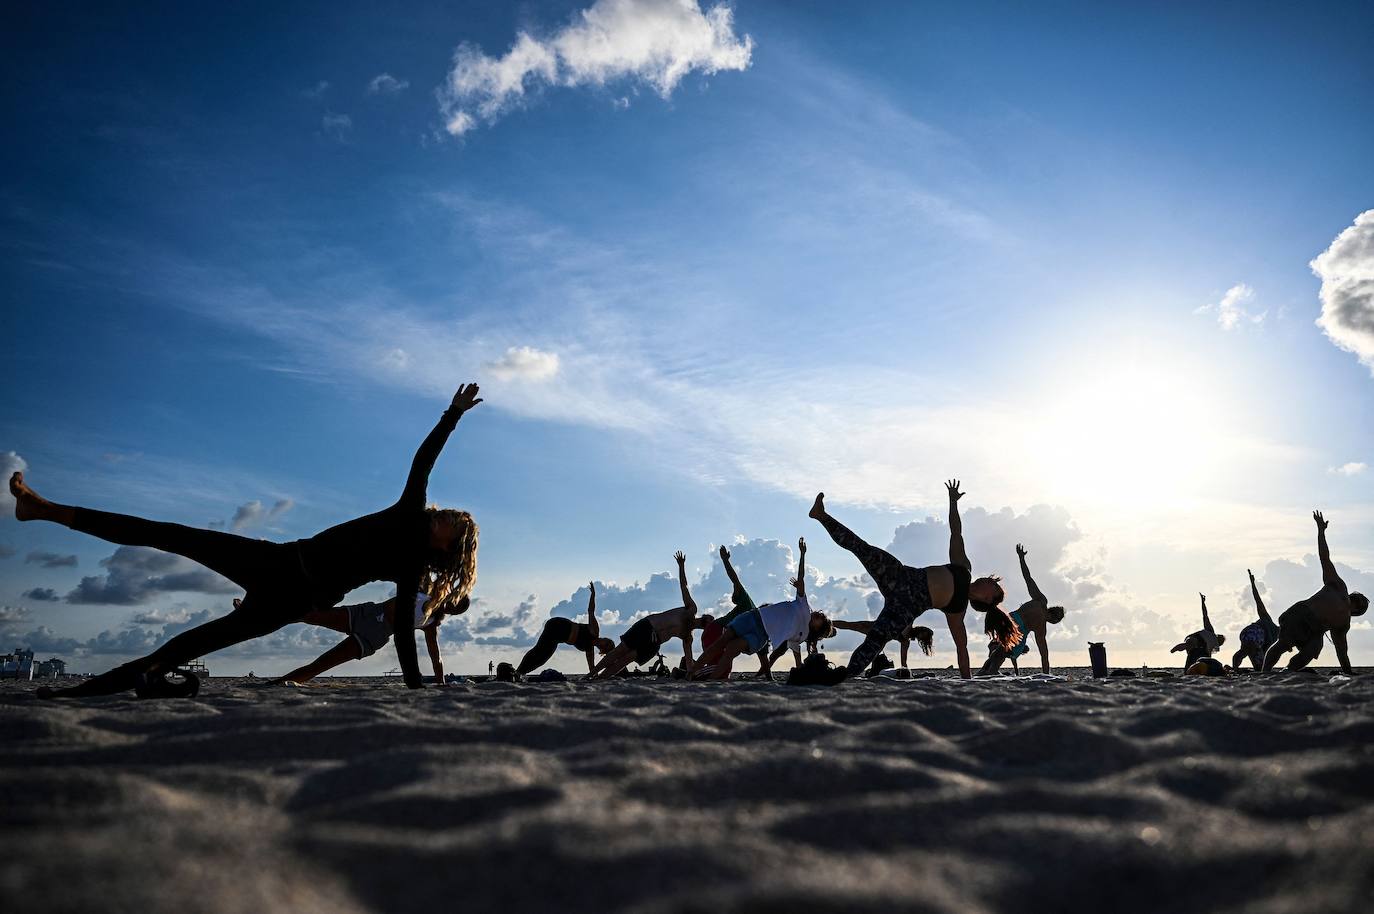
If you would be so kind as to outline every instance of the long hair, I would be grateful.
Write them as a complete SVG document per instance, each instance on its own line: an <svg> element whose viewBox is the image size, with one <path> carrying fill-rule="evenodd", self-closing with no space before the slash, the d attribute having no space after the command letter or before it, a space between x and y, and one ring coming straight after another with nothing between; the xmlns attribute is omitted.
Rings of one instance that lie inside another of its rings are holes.
<svg viewBox="0 0 1374 914"><path fill-rule="evenodd" d="M971 599L970 604L975 610L984 614L984 631L990 638L1008 652L1022 640L1023 634L1015 622L1000 605L1005 596L1005 592L1000 583L1000 577L989 575L986 579L991 581L996 586L998 595L995 603L987 603Z"/></svg>
<svg viewBox="0 0 1374 914"><path fill-rule="evenodd" d="M449 551L434 558L426 569L426 577L431 578L426 589L430 598L425 611L426 623L437 613L447 614L454 610L462 599L470 594L476 581L479 528L469 512L453 509L442 509L432 506L427 509L428 517L444 516L451 520L457 531L453 546Z"/></svg>
<svg viewBox="0 0 1374 914"><path fill-rule="evenodd" d="M917 643L924 655L929 656L933 654L933 629L923 626L912 626L910 630L912 637Z"/></svg>

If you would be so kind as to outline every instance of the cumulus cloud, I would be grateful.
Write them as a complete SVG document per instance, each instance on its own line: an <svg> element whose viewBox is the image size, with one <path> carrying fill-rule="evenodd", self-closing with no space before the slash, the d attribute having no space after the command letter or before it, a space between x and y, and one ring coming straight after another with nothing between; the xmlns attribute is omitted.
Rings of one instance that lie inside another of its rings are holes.
<svg viewBox="0 0 1374 914"><path fill-rule="evenodd" d="M78 557L73 554L65 555L47 551L33 551L28 554L25 560L26 564L38 564L44 568L76 567L78 563Z"/></svg>
<svg viewBox="0 0 1374 914"><path fill-rule="evenodd" d="M1353 224L1338 235L1327 249L1310 263L1311 270L1321 279L1320 297L1322 312L1316 323L1338 347L1353 353L1374 372L1374 208L1357 215Z"/></svg>
<svg viewBox="0 0 1374 914"><path fill-rule="evenodd" d="M516 380L535 381L547 380L558 373L560 365L559 356L555 353L542 351L531 346L509 347L502 356L485 363L484 367L498 379L504 381Z"/></svg>
<svg viewBox="0 0 1374 914"><path fill-rule="evenodd" d="M1254 313L1246 307L1254 300L1254 290L1246 284L1238 283L1227 290L1219 302L1205 305L1197 309L1195 313L1216 313L1218 324L1226 331L1234 330L1245 322L1256 324L1263 323L1268 311Z"/></svg>
<svg viewBox="0 0 1374 914"><path fill-rule="evenodd" d="M541 40L522 30L505 55L493 58L468 43L458 46L445 84L437 93L448 132L458 137L476 127L479 119L489 124L523 103L527 95L546 86L601 86L620 80L648 85L666 100L684 76L694 71L710 74L727 70L742 70L750 66L753 38L735 35L731 8L721 4L703 11L696 0L600 0L576 14L570 24Z"/></svg>
<svg viewBox="0 0 1374 914"><path fill-rule="evenodd" d="M0 628L4 628L28 623L31 613L27 608L4 605L0 607Z"/></svg>
<svg viewBox="0 0 1374 914"><path fill-rule="evenodd" d="M83 577L79 585L65 596L67 603L85 604L134 605L147 602L162 592L194 592L212 594L238 593L239 589L222 577L182 557L143 547L120 546L111 556L100 563L107 570L104 575Z"/></svg>
<svg viewBox="0 0 1374 914"><path fill-rule="evenodd" d="M191 612L186 609L175 609L173 610L154 610L137 613L130 620L131 624L149 626L161 626L185 623L191 618Z"/></svg>
<svg viewBox="0 0 1374 914"><path fill-rule="evenodd" d="M238 507L235 512L229 524L230 528L236 532L271 523L284 515L294 507L294 500L284 498L278 500L269 508L265 508L261 501L253 500Z"/></svg>
<svg viewBox="0 0 1374 914"><path fill-rule="evenodd" d="M61 599L60 595L52 588L31 588L22 594L24 598L41 602L56 602Z"/></svg>
<svg viewBox="0 0 1374 914"><path fill-rule="evenodd" d="M0 477L4 477L0 486L0 516L12 518L15 507L15 500L8 490L8 480L14 472L27 470L27 462L14 451L0 452Z"/></svg>
<svg viewBox="0 0 1374 914"><path fill-rule="evenodd" d="M1349 477L1361 474L1367 469L1367 464L1363 462L1348 462L1342 465L1329 468L1327 473Z"/></svg>
<svg viewBox="0 0 1374 914"><path fill-rule="evenodd" d="M399 79L383 71L369 82L367 89L367 95L393 95L401 92L410 86L408 80Z"/></svg>

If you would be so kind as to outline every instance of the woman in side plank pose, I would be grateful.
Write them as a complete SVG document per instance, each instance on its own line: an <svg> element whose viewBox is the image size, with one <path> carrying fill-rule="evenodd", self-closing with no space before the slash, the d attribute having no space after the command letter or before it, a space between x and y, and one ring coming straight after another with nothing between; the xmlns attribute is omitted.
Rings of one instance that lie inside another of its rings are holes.
<svg viewBox="0 0 1374 914"><path fill-rule="evenodd" d="M310 538L289 543L274 543L231 534L53 503L43 499L25 484L22 473L14 473L9 483L19 521L48 520L117 544L152 547L184 556L229 579L247 591L241 605L228 614L180 634L147 656L69 688L39 691L43 697L76 697L111 694L134 688L148 695L164 694L165 674L189 659L268 634L302 618L308 610L334 607L352 589L375 580L394 581L398 594L414 594L423 589L431 595L429 612L447 612L471 591L476 575L478 528L468 511L426 507L427 482L432 466L461 416L480 401L476 384L463 385L415 455L403 492L395 503L381 511L342 523ZM413 689L423 687L408 619L394 643L406 684Z"/></svg>
<svg viewBox="0 0 1374 914"><path fill-rule="evenodd" d="M697 605L691 595L687 584L684 552L678 551L675 556L683 605L641 618L621 636L619 644L599 662L589 675L588 679L609 678L620 673L632 662L642 665L657 656L662 646L675 637L683 641L684 656L681 665L683 669L691 669L693 662L692 644L694 631L710 624L714 619L709 615L697 616Z"/></svg>
<svg viewBox="0 0 1374 914"><path fill-rule="evenodd" d="M1199 660L1211 658L1225 641L1225 636L1216 633L1208 615L1205 595L1200 593L1203 628L1187 636L1185 640L1171 649L1171 653L1183 651L1186 655L1183 670L1187 671Z"/></svg>
<svg viewBox="0 0 1374 914"><path fill-rule="evenodd" d="M1272 620L1262 599L1253 572L1247 569L1258 618L1241 630L1239 637L1239 647L1233 656L1232 667L1238 669L1244 659L1250 659L1253 667L1257 671L1261 669L1266 651L1277 641L1279 634L1279 625Z"/></svg>
<svg viewBox="0 0 1374 914"><path fill-rule="evenodd" d="M551 618L545 624L537 642L524 656L516 669L516 675L522 676L546 664L560 645L568 644L585 653L589 674L596 668L595 649L604 656L616 647L609 638L602 638L595 612L595 582L589 582L590 594L587 623L578 623L564 617Z"/></svg>
<svg viewBox="0 0 1374 914"><path fill-rule="evenodd" d="M984 630L1008 651L1022 639L1021 631L999 605L1006 595L995 575L971 579L971 563L965 549L957 503L965 493L960 492L958 479L947 482L950 532L949 563L919 568L904 565L890 554L867 543L827 513L823 493L818 494L808 515L822 523L833 540L858 558L884 597L884 606L862 645L854 652L840 677L860 675L889 641L926 610L933 608L943 612L955 643L961 677L972 678L964 619L968 605L985 614Z"/></svg>
<svg viewBox="0 0 1374 914"><path fill-rule="evenodd" d="M1017 544L1016 549L1022 573L1031 598L1009 614L1026 637L1008 652L996 640L989 644L989 657L978 675L990 675L997 672L1005 660L1011 659L1014 671L1020 672L1016 659L1029 652L1029 635L1034 632L1041 661L1042 672L1048 674L1050 669L1047 639L1047 624L1059 624L1064 616L1064 608L1060 606L1049 606L1046 597L1032 577L1026 561L1027 551L1022 544Z"/></svg>
<svg viewBox="0 0 1374 914"><path fill-rule="evenodd" d="M1370 602L1364 594L1350 591L1339 575L1331 559L1326 537L1327 522L1319 510L1312 514L1318 530L1318 552L1323 574L1323 587L1312 596L1293 605L1279 616L1279 638L1266 652L1263 668L1266 673L1275 666L1285 653L1296 648L1297 652L1288 663L1288 669L1302 669L1319 655L1324 645L1323 636L1329 632L1341 668L1348 675L1354 675L1348 656L1347 637L1352 617L1364 615Z"/></svg>

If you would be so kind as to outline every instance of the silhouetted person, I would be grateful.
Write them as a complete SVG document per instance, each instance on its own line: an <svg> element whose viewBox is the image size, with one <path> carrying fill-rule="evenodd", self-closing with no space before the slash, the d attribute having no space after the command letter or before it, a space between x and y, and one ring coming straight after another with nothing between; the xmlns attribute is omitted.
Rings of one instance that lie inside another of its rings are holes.
<svg viewBox="0 0 1374 914"><path fill-rule="evenodd" d="M1189 635L1184 641L1172 648L1171 652L1187 651L1184 666L1185 672L1201 659L1211 657L1225 641L1224 635L1217 635L1213 627L1208 614L1205 595L1199 594L1201 601L1201 611L1204 628Z"/></svg>
<svg viewBox="0 0 1374 914"><path fill-rule="evenodd" d="M985 631L1009 650L1021 639L1021 632L1000 605L1006 594L995 575L971 579L971 563L966 553L957 503L962 496L957 479L948 482L950 538L948 564L918 568L905 565L885 551L868 544L826 512L823 493L818 494L808 515L822 523L834 542L855 555L872 578L884 600L884 606L862 644L854 652L840 677L859 675L871 665L876 655L920 614L931 608L944 612L955 644L961 676L971 678L964 617L969 604L985 615Z"/></svg>
<svg viewBox="0 0 1374 914"><path fill-rule="evenodd" d="M686 576L684 552L678 551L675 556L683 605L640 619L621 636L619 644L596 665L588 678L607 678L617 675L631 663L643 664L657 656L662 646L674 638L680 638L684 646L683 669L690 669L693 663L692 642L694 630L705 626L714 620L710 615L697 616L697 606L689 591Z"/></svg>
<svg viewBox="0 0 1374 914"><path fill-rule="evenodd" d="M1349 592L1331 560L1326 538L1327 522L1320 511L1315 511L1313 517L1318 529L1318 552L1323 574L1323 587L1312 596L1295 604L1279 616L1279 638L1266 652L1263 671L1271 670L1285 653L1296 648L1298 652L1289 660L1288 669L1302 669L1319 655L1324 645L1323 635L1329 631L1342 670L1348 675L1354 675L1348 657L1347 636L1353 616L1362 616L1367 610L1369 603L1367 596L1357 592Z"/></svg>
<svg viewBox="0 0 1374 914"><path fill-rule="evenodd" d="M469 512L425 507L428 476L439 454L463 413L480 403L474 383L460 387L446 411L418 449L400 499L384 510L334 526L308 539L279 544L237 535L52 503L34 494L17 471L9 480L19 521L45 519L120 545L146 546L182 555L231 580L246 591L240 606L226 615L177 635L151 654L67 689L39 691L41 697L104 695L135 688L156 694L163 676L182 662L277 630L300 619L309 608L335 607L350 590L375 580L394 581L398 594L414 594L423 589L431 594L430 611L447 611L471 591L476 575L478 529ZM423 687L408 619L394 643L407 686Z"/></svg>
<svg viewBox="0 0 1374 914"><path fill-rule="evenodd" d="M1239 647L1233 656L1232 667L1239 668L1243 660L1249 658L1255 671L1262 669L1265 652L1277 641L1279 634L1279 625L1272 620L1260 595L1255 577L1251 571L1247 569L1251 588L1258 616L1258 620L1244 627L1239 636Z"/></svg>
<svg viewBox="0 0 1374 914"><path fill-rule="evenodd" d="M908 658L910 642L915 641L924 655L929 656L933 654L933 630L924 626L910 625L895 636L899 644L900 662L897 673L899 678L908 678L910 673ZM863 620L856 621L834 620L832 624L837 631L852 631L866 636L873 630L874 622ZM877 657L870 666L868 672L869 677L876 674Z"/></svg>
<svg viewBox="0 0 1374 914"><path fill-rule="evenodd" d="M1009 615L1026 637L1008 651L997 640L989 644L989 656L978 675L990 675L998 671L1005 660L1010 659L1015 672L1019 673L1018 658L1029 653L1029 634L1034 632L1040 656L1042 672L1047 674L1051 671L1047 640L1047 624L1057 624L1061 622L1065 612L1062 606L1050 606L1045 595L1039 588L1031 575L1026 559L1027 551L1022 544L1017 544L1016 551L1023 576L1030 598Z"/></svg>
<svg viewBox="0 0 1374 914"><path fill-rule="evenodd" d="M559 646L565 644L573 646L585 654L589 676L595 669L596 663L595 650L604 656L614 649L615 645L610 639L601 637L595 610L595 582L589 582L590 593L587 623L579 623L567 618L559 617L548 619L537 642L524 656L516 669L516 674L522 676L546 664Z"/></svg>

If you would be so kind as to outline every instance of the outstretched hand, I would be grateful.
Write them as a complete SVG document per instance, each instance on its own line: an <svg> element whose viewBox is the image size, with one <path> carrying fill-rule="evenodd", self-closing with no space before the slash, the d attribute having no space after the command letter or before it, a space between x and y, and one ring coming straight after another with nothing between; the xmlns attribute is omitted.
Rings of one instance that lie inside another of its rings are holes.
<svg viewBox="0 0 1374 914"><path fill-rule="evenodd" d="M1206 599L1206 595L1200 592L1199 591L1199 595L1200 597L1202 602L1205 603Z"/></svg>
<svg viewBox="0 0 1374 914"><path fill-rule="evenodd" d="M789 580L789 584L795 589L801 586L799 579L796 577L790 577Z"/></svg>
<svg viewBox="0 0 1374 914"><path fill-rule="evenodd" d="M674 557L676 561L679 565L685 565L685 553L680 550L675 553Z"/></svg>
<svg viewBox="0 0 1374 914"><path fill-rule="evenodd" d="M1318 510L1313 512L1313 517L1320 532L1323 531L1329 526L1329 522L1325 520L1322 512Z"/></svg>
<svg viewBox="0 0 1374 914"><path fill-rule="evenodd" d="M803 536L799 541L798 545L800 554L805 555L807 548L805 540Z"/></svg>
<svg viewBox="0 0 1374 914"><path fill-rule="evenodd" d="M477 396L479 389L476 383L461 385L455 394L451 403L450 408L462 413L467 411L483 400Z"/></svg>
<svg viewBox="0 0 1374 914"><path fill-rule="evenodd" d="M1026 549L1022 544L1018 543L1015 548L1017 555L1021 558L1025 558L1028 553Z"/></svg>
<svg viewBox="0 0 1374 914"><path fill-rule="evenodd" d="M960 481L956 479L952 479L946 482L949 499L952 504L957 502L965 493L959 491Z"/></svg>
<svg viewBox="0 0 1374 914"><path fill-rule="evenodd" d="M1247 573L1252 583L1254 582L1255 578L1252 570L1247 569Z"/></svg>
<svg viewBox="0 0 1374 914"><path fill-rule="evenodd" d="M722 560L727 562L730 558L730 553L726 546L722 544L719 549L719 553Z"/></svg>
<svg viewBox="0 0 1374 914"><path fill-rule="evenodd" d="M592 580L589 584L589 589L592 596L595 596L595 584Z"/></svg>

